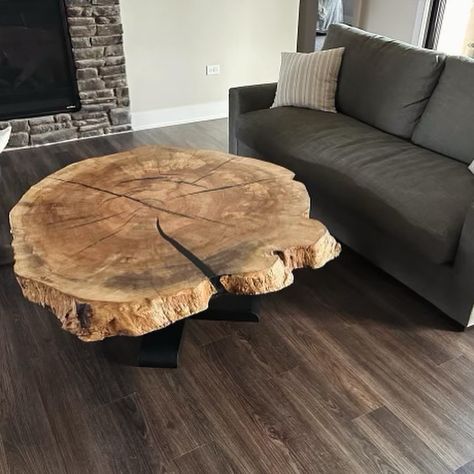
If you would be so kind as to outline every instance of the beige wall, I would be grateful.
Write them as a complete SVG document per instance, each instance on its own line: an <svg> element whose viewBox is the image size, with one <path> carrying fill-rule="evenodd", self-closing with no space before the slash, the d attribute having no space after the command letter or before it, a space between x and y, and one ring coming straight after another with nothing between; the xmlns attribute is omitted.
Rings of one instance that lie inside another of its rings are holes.
<svg viewBox="0 0 474 474"><path fill-rule="evenodd" d="M362 0L361 23L361 27L365 30L383 35L396 39L412 43L420 13L420 4L425 3L418 0Z"/></svg>
<svg viewBox="0 0 474 474"><path fill-rule="evenodd" d="M296 46L298 8L299 0L121 0L128 79L130 84L132 112L141 112L225 101L229 87L236 85L275 81L278 76L281 51L295 50ZM221 76L206 76L206 64L221 64Z"/></svg>

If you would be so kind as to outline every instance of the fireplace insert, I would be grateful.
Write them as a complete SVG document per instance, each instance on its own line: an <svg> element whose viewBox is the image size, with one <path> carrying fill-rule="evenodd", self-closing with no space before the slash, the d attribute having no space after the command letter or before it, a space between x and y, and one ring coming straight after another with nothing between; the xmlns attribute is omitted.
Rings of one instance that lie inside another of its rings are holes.
<svg viewBox="0 0 474 474"><path fill-rule="evenodd" d="M80 110L80 102L76 79L76 74L65 8L64 0L0 0L0 120L32 117Z"/></svg>

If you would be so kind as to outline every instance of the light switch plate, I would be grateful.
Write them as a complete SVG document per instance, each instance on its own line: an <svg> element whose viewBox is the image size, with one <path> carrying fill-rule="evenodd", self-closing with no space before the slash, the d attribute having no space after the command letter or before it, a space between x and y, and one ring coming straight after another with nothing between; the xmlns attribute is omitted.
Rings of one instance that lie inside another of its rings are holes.
<svg viewBox="0 0 474 474"><path fill-rule="evenodd" d="M219 75L220 73L220 65L207 65L206 68L206 75Z"/></svg>

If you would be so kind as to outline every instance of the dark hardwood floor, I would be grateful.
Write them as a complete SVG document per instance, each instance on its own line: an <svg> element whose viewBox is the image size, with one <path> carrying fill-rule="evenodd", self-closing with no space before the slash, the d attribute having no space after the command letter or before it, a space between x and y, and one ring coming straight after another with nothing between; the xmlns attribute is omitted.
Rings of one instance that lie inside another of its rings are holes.
<svg viewBox="0 0 474 474"><path fill-rule="evenodd" d="M61 330L52 314L24 300L9 267L0 267L0 473L33 473L259 473L474 473L474 330L462 332L449 319L411 291L346 248L340 258L319 271L297 271L294 286L263 298L260 324L193 321L188 323L179 370L142 369L117 365L106 359L101 343L85 344ZM225 150L226 121L215 121L5 153L0 158L3 170L0 195L1 242L8 241L7 212L27 188L44 176L69 163L92 156L111 153L149 142Z"/></svg>

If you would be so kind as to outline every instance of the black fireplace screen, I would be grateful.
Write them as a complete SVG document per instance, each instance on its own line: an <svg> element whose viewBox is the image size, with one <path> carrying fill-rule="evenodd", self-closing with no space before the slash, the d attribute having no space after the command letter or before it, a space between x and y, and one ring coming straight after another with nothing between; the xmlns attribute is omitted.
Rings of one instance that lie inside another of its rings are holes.
<svg viewBox="0 0 474 474"><path fill-rule="evenodd" d="M0 0L0 120L31 117L69 111L79 110L80 106L71 47L64 4L64 0Z"/></svg>

